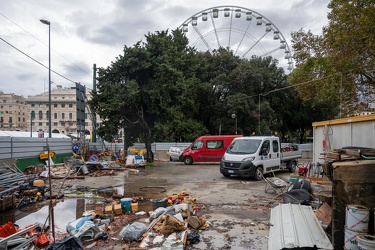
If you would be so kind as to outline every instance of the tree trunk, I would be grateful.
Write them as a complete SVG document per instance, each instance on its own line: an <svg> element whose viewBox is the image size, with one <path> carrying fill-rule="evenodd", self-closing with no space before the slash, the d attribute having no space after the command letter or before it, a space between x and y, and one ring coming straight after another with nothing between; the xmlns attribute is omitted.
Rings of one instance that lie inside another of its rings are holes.
<svg viewBox="0 0 375 250"><path fill-rule="evenodd" d="M147 162L153 162L154 160L154 154L152 150L151 143L152 145L152 134L151 130L149 130L147 136L146 134L146 139L145 144L147 152Z"/></svg>

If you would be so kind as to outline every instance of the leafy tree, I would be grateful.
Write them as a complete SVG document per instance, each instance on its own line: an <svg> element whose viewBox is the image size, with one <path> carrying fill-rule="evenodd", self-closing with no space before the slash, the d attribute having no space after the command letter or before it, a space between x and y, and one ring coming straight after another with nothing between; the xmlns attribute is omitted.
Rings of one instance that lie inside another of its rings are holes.
<svg viewBox="0 0 375 250"><path fill-rule="evenodd" d="M354 1L332 0L328 6L332 11L328 14L329 24L323 30L323 35L319 36L302 30L292 33L292 46L294 50L294 56L296 63L296 68L290 76L289 80L296 88L304 102L312 103L312 107L319 107L321 103L330 103L332 113L325 113L321 118L329 118L340 117L344 115L353 115L358 102L369 97L374 85L374 47L375 37L373 21L375 14L375 4L371 1L356 0Z"/></svg>
<svg viewBox="0 0 375 250"><path fill-rule="evenodd" d="M97 131L101 135L110 133L114 134L117 130L126 126L126 138L128 142L137 138L145 141L147 152L147 161L153 161L153 155L151 145L157 133L160 140L169 140L174 137L177 141L183 135L195 134L193 131L205 131L205 127L195 119L198 115L199 106L193 101L203 96L207 86L201 83L197 76L201 75L202 62L198 60L193 49L188 47L187 38L178 30L174 30L171 35L167 30L146 35L146 42L138 42L132 47L124 46L124 54L119 56L116 61L112 63L110 67L100 69L96 93L92 93L93 97L91 103L95 110L103 118L103 124ZM168 124L169 120L174 122Z"/></svg>

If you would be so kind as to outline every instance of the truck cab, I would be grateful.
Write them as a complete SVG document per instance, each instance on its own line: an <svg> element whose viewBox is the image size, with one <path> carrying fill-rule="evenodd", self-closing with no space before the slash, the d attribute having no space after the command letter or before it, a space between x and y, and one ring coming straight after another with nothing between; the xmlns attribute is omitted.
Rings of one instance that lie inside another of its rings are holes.
<svg viewBox="0 0 375 250"><path fill-rule="evenodd" d="M278 136L252 136L247 137L235 138L227 149L220 163L220 172L226 177L234 175L252 178L257 180L261 180L263 174L268 173L272 171L287 170L295 172L298 160L302 155L301 151L292 152L288 152L288 156L284 158L281 149L281 145Z"/></svg>

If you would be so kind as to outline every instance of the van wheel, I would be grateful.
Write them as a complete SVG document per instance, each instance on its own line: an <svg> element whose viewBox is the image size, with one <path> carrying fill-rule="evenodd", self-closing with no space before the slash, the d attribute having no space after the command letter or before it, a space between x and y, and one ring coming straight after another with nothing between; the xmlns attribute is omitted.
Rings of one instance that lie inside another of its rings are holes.
<svg viewBox="0 0 375 250"><path fill-rule="evenodd" d="M288 168L289 172L291 173L295 173L296 171L297 164L296 161L291 161L287 164L289 165Z"/></svg>
<svg viewBox="0 0 375 250"><path fill-rule="evenodd" d="M256 181L260 181L263 177L262 178L263 174L262 167L257 167L255 173L254 178Z"/></svg>
<svg viewBox="0 0 375 250"><path fill-rule="evenodd" d="M191 157L185 157L184 160L184 164L186 165L190 165L194 162L193 161Z"/></svg>

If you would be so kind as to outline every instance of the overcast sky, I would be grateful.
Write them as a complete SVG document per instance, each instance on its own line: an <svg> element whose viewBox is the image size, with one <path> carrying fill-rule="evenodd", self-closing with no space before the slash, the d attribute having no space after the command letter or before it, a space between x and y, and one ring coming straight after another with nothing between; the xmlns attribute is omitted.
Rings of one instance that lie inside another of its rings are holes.
<svg viewBox="0 0 375 250"><path fill-rule="evenodd" d="M130 47L140 40L144 41L144 35L150 32L175 29L183 24L191 17L218 6L239 7L241 11L250 10L261 15L266 20L270 20L291 47L290 33L301 29L310 30L315 34L321 34L322 28L327 25L328 0L265 0L261 1L247 0L230 1L212 0L108 0L104 1L94 0L14 0L10 1L0 1L0 90L6 93L12 93L26 97L48 91L48 26L38 20L45 19L51 22L51 69L57 73L51 73L52 89L61 84L64 88L74 86L74 82L78 82L92 89L92 70L94 62L98 67L108 67L123 51L124 45ZM226 43L221 45L229 46L234 50L239 47L231 47L241 44L251 47L251 41L234 41L239 33L240 26L245 28L246 18L238 19L231 23L229 18L225 19L221 13L215 25L217 33L226 29L225 37ZM262 56L264 52L278 46L278 41L270 42L271 44L263 43L262 47L263 51L251 51L254 55ZM254 36L260 30L264 31L265 23L262 28L252 28L248 31L254 43L259 39ZM214 38L209 38L209 31L201 30L202 35L208 39L208 43L211 49L215 49ZM191 25L186 35L197 34ZM191 43L200 46L197 41L202 39L191 38ZM197 27L203 27L203 22L199 18ZM232 27L232 34L229 38L228 27Z"/></svg>

